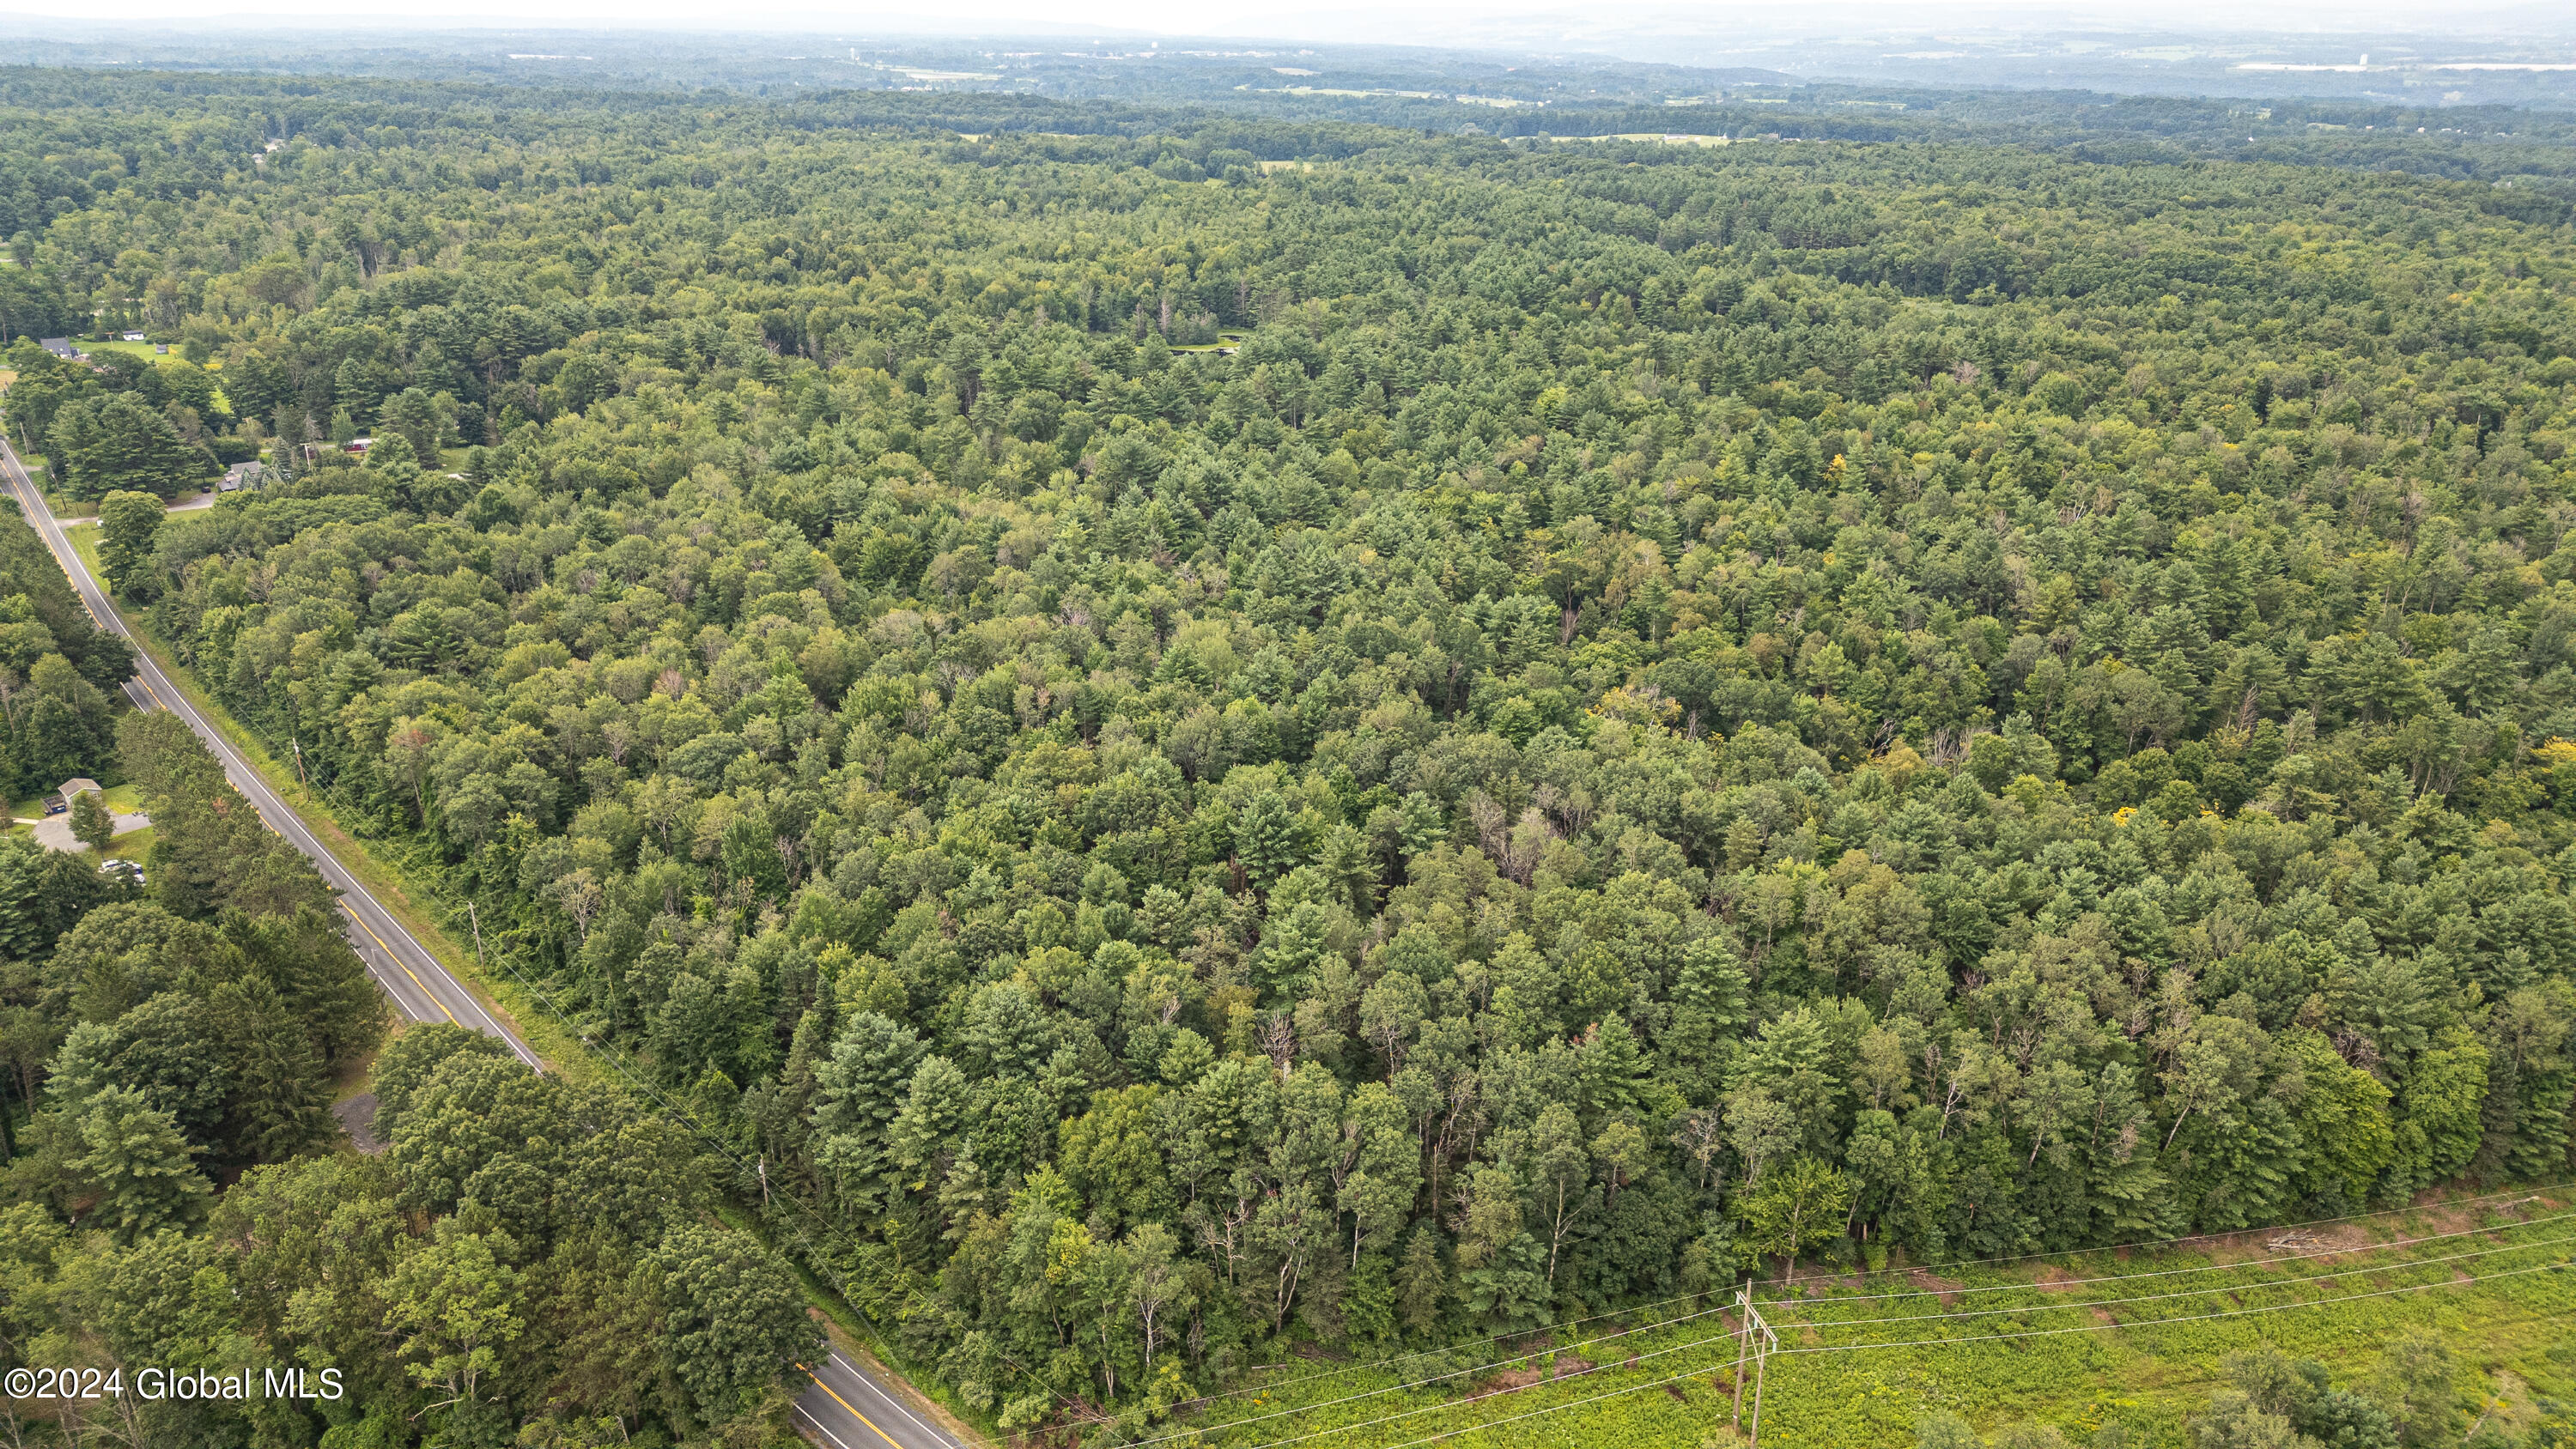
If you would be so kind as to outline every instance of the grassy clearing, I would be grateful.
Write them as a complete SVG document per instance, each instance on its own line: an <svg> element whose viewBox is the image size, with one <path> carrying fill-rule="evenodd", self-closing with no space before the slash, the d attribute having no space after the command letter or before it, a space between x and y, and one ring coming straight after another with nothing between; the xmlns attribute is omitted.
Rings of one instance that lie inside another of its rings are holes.
<svg viewBox="0 0 2576 1449"><path fill-rule="evenodd" d="M276 760L259 740L210 697L139 617L124 615L135 641L206 720L290 807L351 875L489 1010L555 1070L579 1080L600 1080L600 1069L578 1041L522 982L494 978L477 969L473 951L427 904L427 892L414 892L397 869L365 847L339 820L327 800L298 783L292 764ZM95 575L98 570L95 526L66 529L75 549ZM452 926L465 927L461 911Z"/></svg>
<svg viewBox="0 0 2576 1449"><path fill-rule="evenodd" d="M2341 1381L2367 1376L2387 1341L2410 1326L2441 1331L2483 1402L2576 1394L2576 1194L2561 1189L2509 1212L2442 1206L2335 1228L2311 1243L2270 1249L2271 1232L2176 1250L2088 1256L2059 1265L1880 1276L1864 1289L1854 1280L1820 1280L1762 1308L1781 1340L1764 1382L1763 1442L1786 1449L1906 1449L1919 1416L1937 1406L1988 1429L2035 1419L2081 1437L2117 1421L2142 1445L2181 1445L2186 1419L2221 1381L2227 1355L2266 1344L2328 1363ZM1725 1305L1716 1299L1583 1326L1555 1344L1521 1339L1393 1365L1280 1369L1271 1390L1239 1389L1198 1421L1213 1449L1272 1449L1294 1443L1385 1449L1472 1430L1476 1449L1729 1444L1736 1345L1718 1314L1643 1332L1639 1325ZM2210 1319L2205 1316L2294 1302L2317 1306ZM2116 1284L2068 1281L2147 1272L2165 1276ZM2256 1267L2250 1260L2333 1252ZM2410 1238L2493 1230L2405 1246ZM1396 1386L1445 1374L1455 1376L1414 1389ZM1906 1297L1853 1301L1902 1290Z"/></svg>
<svg viewBox="0 0 2576 1449"><path fill-rule="evenodd" d="M104 579L98 554L99 526L95 519L73 522L62 518L57 510L58 521L63 523L63 534L94 578Z"/></svg>
<svg viewBox="0 0 2576 1449"><path fill-rule="evenodd" d="M74 344L82 351L91 353L108 352L121 352L158 363L165 364L186 361L185 356L179 345L173 344L167 353L157 352L153 343L117 340L104 342L81 342ZM220 360L212 359L201 365L206 371L220 373L223 367Z"/></svg>
<svg viewBox="0 0 2576 1449"><path fill-rule="evenodd" d="M1721 147L1732 144L1727 136L1649 132L1578 136L1559 136L1550 138L1559 143L1610 141L1712 147Z"/></svg>

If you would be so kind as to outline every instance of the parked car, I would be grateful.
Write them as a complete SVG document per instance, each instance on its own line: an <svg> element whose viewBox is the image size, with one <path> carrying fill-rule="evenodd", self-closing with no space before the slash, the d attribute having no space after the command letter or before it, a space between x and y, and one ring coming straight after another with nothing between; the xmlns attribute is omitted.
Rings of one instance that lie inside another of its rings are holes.
<svg viewBox="0 0 2576 1449"><path fill-rule="evenodd" d="M134 887L141 890L147 883L146 873L137 863L126 859L112 858L102 862L99 868L100 874L121 878Z"/></svg>

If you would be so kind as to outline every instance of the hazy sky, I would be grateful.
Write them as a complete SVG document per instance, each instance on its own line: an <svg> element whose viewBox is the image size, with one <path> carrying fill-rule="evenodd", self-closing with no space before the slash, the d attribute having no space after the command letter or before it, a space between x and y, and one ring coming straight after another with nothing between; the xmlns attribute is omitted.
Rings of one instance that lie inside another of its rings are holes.
<svg viewBox="0 0 2576 1449"><path fill-rule="evenodd" d="M2390 0L2272 0L2258 7L2207 0L2075 0L2074 4L2039 0L1828 0L1824 3L1651 4L1611 5L1519 0L1355 6L1346 0L1256 0L1216 7L1201 0L955 0L938 6L830 5L777 0L713 7L696 0L533 0L473 15L435 10L404 15L336 0L257 0L255 14L229 15L179 0L5 0L5 15L115 21L174 19L188 28L282 18L344 20L357 26L561 25L738 30L852 30L883 34L1099 28L1175 36L1287 36L1316 40L1466 42L1493 30L1647 28L1714 36L1735 28L1766 35L1950 28L2045 30L2102 26L2173 31L2455 31L2468 24L2522 30L2571 28L2556 6L2503 0L2404 5Z"/></svg>

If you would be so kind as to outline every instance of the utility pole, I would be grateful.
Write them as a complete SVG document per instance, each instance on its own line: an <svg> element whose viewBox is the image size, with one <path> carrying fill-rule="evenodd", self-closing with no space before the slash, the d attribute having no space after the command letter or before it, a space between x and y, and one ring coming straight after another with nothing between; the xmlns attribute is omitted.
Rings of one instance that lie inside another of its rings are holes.
<svg viewBox="0 0 2576 1449"><path fill-rule="evenodd" d="M1776 1333L1755 1314L1764 1343L1756 1357L1756 1392L1750 1449L1759 1449L1763 1391L1767 1375L1767 1359L1777 1348Z"/></svg>
<svg viewBox="0 0 2576 1449"><path fill-rule="evenodd" d="M300 738L291 734L291 745L298 765L299 785L309 790L309 782L306 777L305 768L300 746Z"/></svg>
<svg viewBox="0 0 2576 1449"><path fill-rule="evenodd" d="M1753 1305L1750 1281L1739 1289L1737 1301L1739 1316L1739 1355L1734 1378L1734 1423L1739 1432L1743 1429L1743 1384L1745 1359L1749 1353L1753 1359L1756 1382L1752 1426L1748 1449L1758 1449L1763 1398L1768 1358L1778 1347L1776 1333Z"/></svg>
<svg viewBox="0 0 2576 1449"><path fill-rule="evenodd" d="M468 901L469 917L472 927L477 959L478 975L485 971L484 951L479 931L479 916L474 902Z"/></svg>
<svg viewBox="0 0 2576 1449"><path fill-rule="evenodd" d="M1740 1431L1742 1426L1744 1364L1750 1341L1752 1317L1750 1306L1750 1282L1740 1287L1737 1295L1739 1354L1733 1378L1733 1419L1735 1427Z"/></svg>

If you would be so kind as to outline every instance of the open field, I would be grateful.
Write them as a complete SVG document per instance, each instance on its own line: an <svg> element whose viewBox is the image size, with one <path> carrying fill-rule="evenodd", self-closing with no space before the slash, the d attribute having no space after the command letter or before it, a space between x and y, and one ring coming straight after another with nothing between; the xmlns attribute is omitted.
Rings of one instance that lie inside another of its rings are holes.
<svg viewBox="0 0 2576 1449"><path fill-rule="evenodd" d="M2484 1402L2576 1393L2576 1192L2559 1189L2432 1205L2299 1233L2255 1231L2163 1249L2095 1253L2017 1264L1762 1284L1759 1308L1780 1339L1763 1381L1762 1442L1791 1449L1905 1449L1923 1412L1946 1408L1988 1431L2029 1420L2053 1425L2079 1439L2109 1422L2127 1425L2134 1445L2182 1445L2185 1420L2221 1382L2227 1355L2265 1345L2327 1363L2340 1381L2366 1376L2385 1342L2411 1326L2440 1331ZM1600 1318L1566 1330L1340 1370L1298 1360L1220 1398L1197 1426L1218 1449L1281 1449L1303 1443L1397 1449L1455 1435L1476 1446L1732 1444L1735 1315L1723 1294Z"/></svg>
<svg viewBox="0 0 2576 1449"><path fill-rule="evenodd" d="M153 343L117 340L105 342L79 342L75 344L83 352L120 352L157 362L167 362L185 360L176 344L168 353L157 352ZM223 369L220 361L210 361L204 365L209 372L219 372Z"/></svg>
<svg viewBox="0 0 2576 1449"><path fill-rule="evenodd" d="M1560 136L1550 138L1558 142L1585 142L1616 141L1709 147L1722 147L1732 144L1728 136L1646 132L1635 132L1604 135Z"/></svg>

